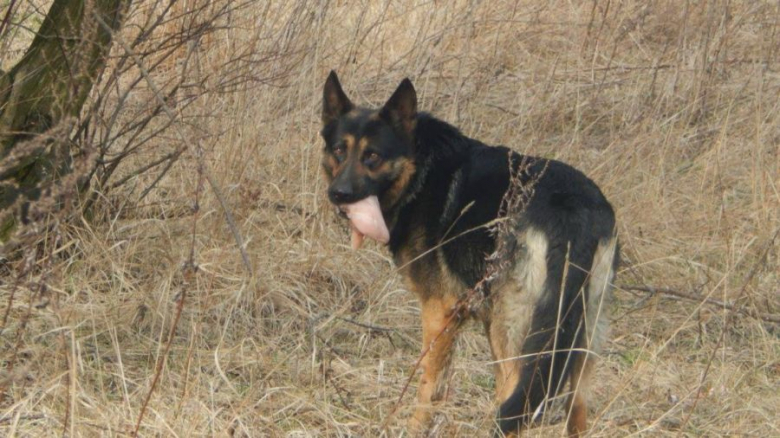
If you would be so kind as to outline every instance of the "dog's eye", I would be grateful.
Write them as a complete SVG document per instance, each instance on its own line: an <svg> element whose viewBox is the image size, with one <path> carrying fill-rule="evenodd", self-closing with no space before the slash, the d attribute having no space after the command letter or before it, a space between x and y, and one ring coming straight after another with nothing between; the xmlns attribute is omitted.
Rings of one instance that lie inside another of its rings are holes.
<svg viewBox="0 0 780 438"><path fill-rule="evenodd" d="M338 144L334 146L332 151L335 157L339 159L343 158L345 154L345 149L343 145L339 144Z"/></svg>
<svg viewBox="0 0 780 438"><path fill-rule="evenodd" d="M376 167L381 163L382 159L380 155L375 152L370 152L365 156L364 161L363 159L365 165L370 168L374 168Z"/></svg>

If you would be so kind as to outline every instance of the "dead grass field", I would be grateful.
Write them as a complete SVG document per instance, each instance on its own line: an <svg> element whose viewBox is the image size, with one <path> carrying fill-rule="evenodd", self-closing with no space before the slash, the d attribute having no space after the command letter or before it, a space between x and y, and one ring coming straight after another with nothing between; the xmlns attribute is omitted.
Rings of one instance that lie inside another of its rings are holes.
<svg viewBox="0 0 780 438"><path fill-rule="evenodd" d="M21 285L46 280L47 294L22 286L11 303L13 269L5 266L0 283L0 307L12 306L0 339L4 364L0 436L123 436L133 431L159 365L163 364L140 427L141 436L380 436L401 436L414 400L415 380L394 417L389 417L420 350L419 306L395 273L388 253L374 243L352 252L346 228L327 206L319 168L319 116L321 87L330 68L338 71L348 94L362 104L380 105L404 76L413 79L423 108L457 125L470 137L574 164L598 182L616 209L623 254L612 311L612 332L594 381L590 416L591 436L780 436L780 78L780 6L775 2L579 2L489 1L303 2L249 3L219 19L222 26L193 51L196 80L176 96L189 104L177 107L177 130L163 130L132 157L139 164L186 145L185 152L147 197L140 195L160 174L160 168L131 178L130 183L98 196L92 215L59 225L59 246L47 261L49 269L29 273ZM493 384L488 345L478 324L469 324L460 339L448 393L437 428L439 436L487 436L493 421ZM233 215L253 272L247 273L219 200L198 169L198 151ZM120 116L130 119L147 110L153 92L142 83L129 97ZM529 436L560 436L564 431L560 410L552 409ZM163 89L182 61L174 57L151 71ZM134 21L154 12L151 0L133 6ZM128 69L118 89L139 75L136 69ZM183 269L193 250L197 271ZM130 176L131 165L112 178ZM181 307L173 338L167 342Z"/></svg>

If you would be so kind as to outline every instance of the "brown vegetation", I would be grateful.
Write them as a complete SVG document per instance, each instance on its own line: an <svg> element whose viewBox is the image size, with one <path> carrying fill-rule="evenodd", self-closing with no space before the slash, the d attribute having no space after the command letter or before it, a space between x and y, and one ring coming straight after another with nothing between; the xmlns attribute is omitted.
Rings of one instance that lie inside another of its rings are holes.
<svg viewBox="0 0 780 438"><path fill-rule="evenodd" d="M259 2L188 0L133 2L125 27L70 139L95 154L98 164L81 170L91 183L78 200L81 208L59 216L56 211L28 232L26 244L0 261L0 391L0 435L129 435L138 425L141 436L358 436L401 435L414 400L410 390L394 417L389 416L420 350L419 305L403 288L385 250L373 244L352 252L346 228L327 205L319 168L321 142L318 136L321 87L329 69L336 69L356 103L379 104L406 75L413 79L423 108L461 127L471 137L575 164L599 183L616 209L624 255L612 311L614 323L603 357L595 372L590 416L593 436L656 435L716 436L780 434L780 327L780 6L773 2L465 2ZM447 399L435 428L441 436L486 434L493 421L493 384L488 345L478 326L469 324L460 339ZM30 42L36 9L18 7L0 45L3 70L12 66L17 49ZM561 435L561 410L551 409L530 435Z"/></svg>

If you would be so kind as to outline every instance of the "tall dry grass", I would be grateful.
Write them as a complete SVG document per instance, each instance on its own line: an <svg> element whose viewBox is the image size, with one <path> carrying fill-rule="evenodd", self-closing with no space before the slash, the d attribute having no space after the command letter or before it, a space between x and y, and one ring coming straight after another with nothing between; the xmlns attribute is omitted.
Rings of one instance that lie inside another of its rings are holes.
<svg viewBox="0 0 780 438"><path fill-rule="evenodd" d="M614 324L592 387L592 436L771 436L780 435L780 315L780 6L773 2L468 2L238 2L189 0L166 12L166 22L137 46L150 76L128 62L100 103L106 111L125 104L116 117L130 124L157 108L149 80L171 95L165 100L176 115L173 123L161 111L143 128L154 135L136 148L125 163L92 190L90 215L59 224L56 245L38 250L38 269L19 270L21 261L4 261L0 295L4 313L12 304L0 341L5 355L0 429L5 436L123 436L134 429L142 408L141 436L378 436L388 420L387 436L401 436L415 397L407 393L396 417L388 418L420 348L419 309L414 297L404 291L386 250L372 244L357 252L350 250L347 232L328 207L319 169L318 117L322 84L329 69L336 69L353 101L380 105L403 77L413 78L423 108L461 127L467 135L529 153L571 162L598 182L616 208L624 253L612 310ZM493 381L487 343L476 323L462 333L447 398L436 427L440 436L487 436L493 420ZM204 4L215 18L207 36L157 59L166 36L192 25L187 10ZM529 436L561 435L561 411L552 409ZM159 16L165 4L148 0L133 5L131 24ZM136 175L134 170L179 148L183 151L166 172L162 165ZM243 264L232 232L240 231L252 273ZM137 140L127 133L113 140L108 155ZM141 25L128 25L121 37L132 42ZM223 194L225 208L205 179L209 174ZM226 209L234 217L235 231L225 220Z"/></svg>

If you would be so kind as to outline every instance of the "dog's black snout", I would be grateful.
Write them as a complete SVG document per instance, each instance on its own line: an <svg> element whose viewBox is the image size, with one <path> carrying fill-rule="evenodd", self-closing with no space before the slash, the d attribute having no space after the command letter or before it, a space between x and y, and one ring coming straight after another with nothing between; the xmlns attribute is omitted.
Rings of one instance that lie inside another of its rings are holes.
<svg viewBox="0 0 780 438"><path fill-rule="evenodd" d="M345 187L338 187L332 188L329 192L331 201L335 204L339 204L348 203L354 195L354 193L351 188Z"/></svg>
<svg viewBox="0 0 780 438"><path fill-rule="evenodd" d="M365 197L365 187L363 182L359 176L357 176L353 167L347 167L342 172L337 175L330 185L328 192L330 200L333 204L339 205L344 204L351 204Z"/></svg>
<svg viewBox="0 0 780 438"><path fill-rule="evenodd" d="M336 205L352 203L358 201L360 197L356 190L354 185L349 180L343 179L336 179L329 189L329 197L332 203L336 204Z"/></svg>

